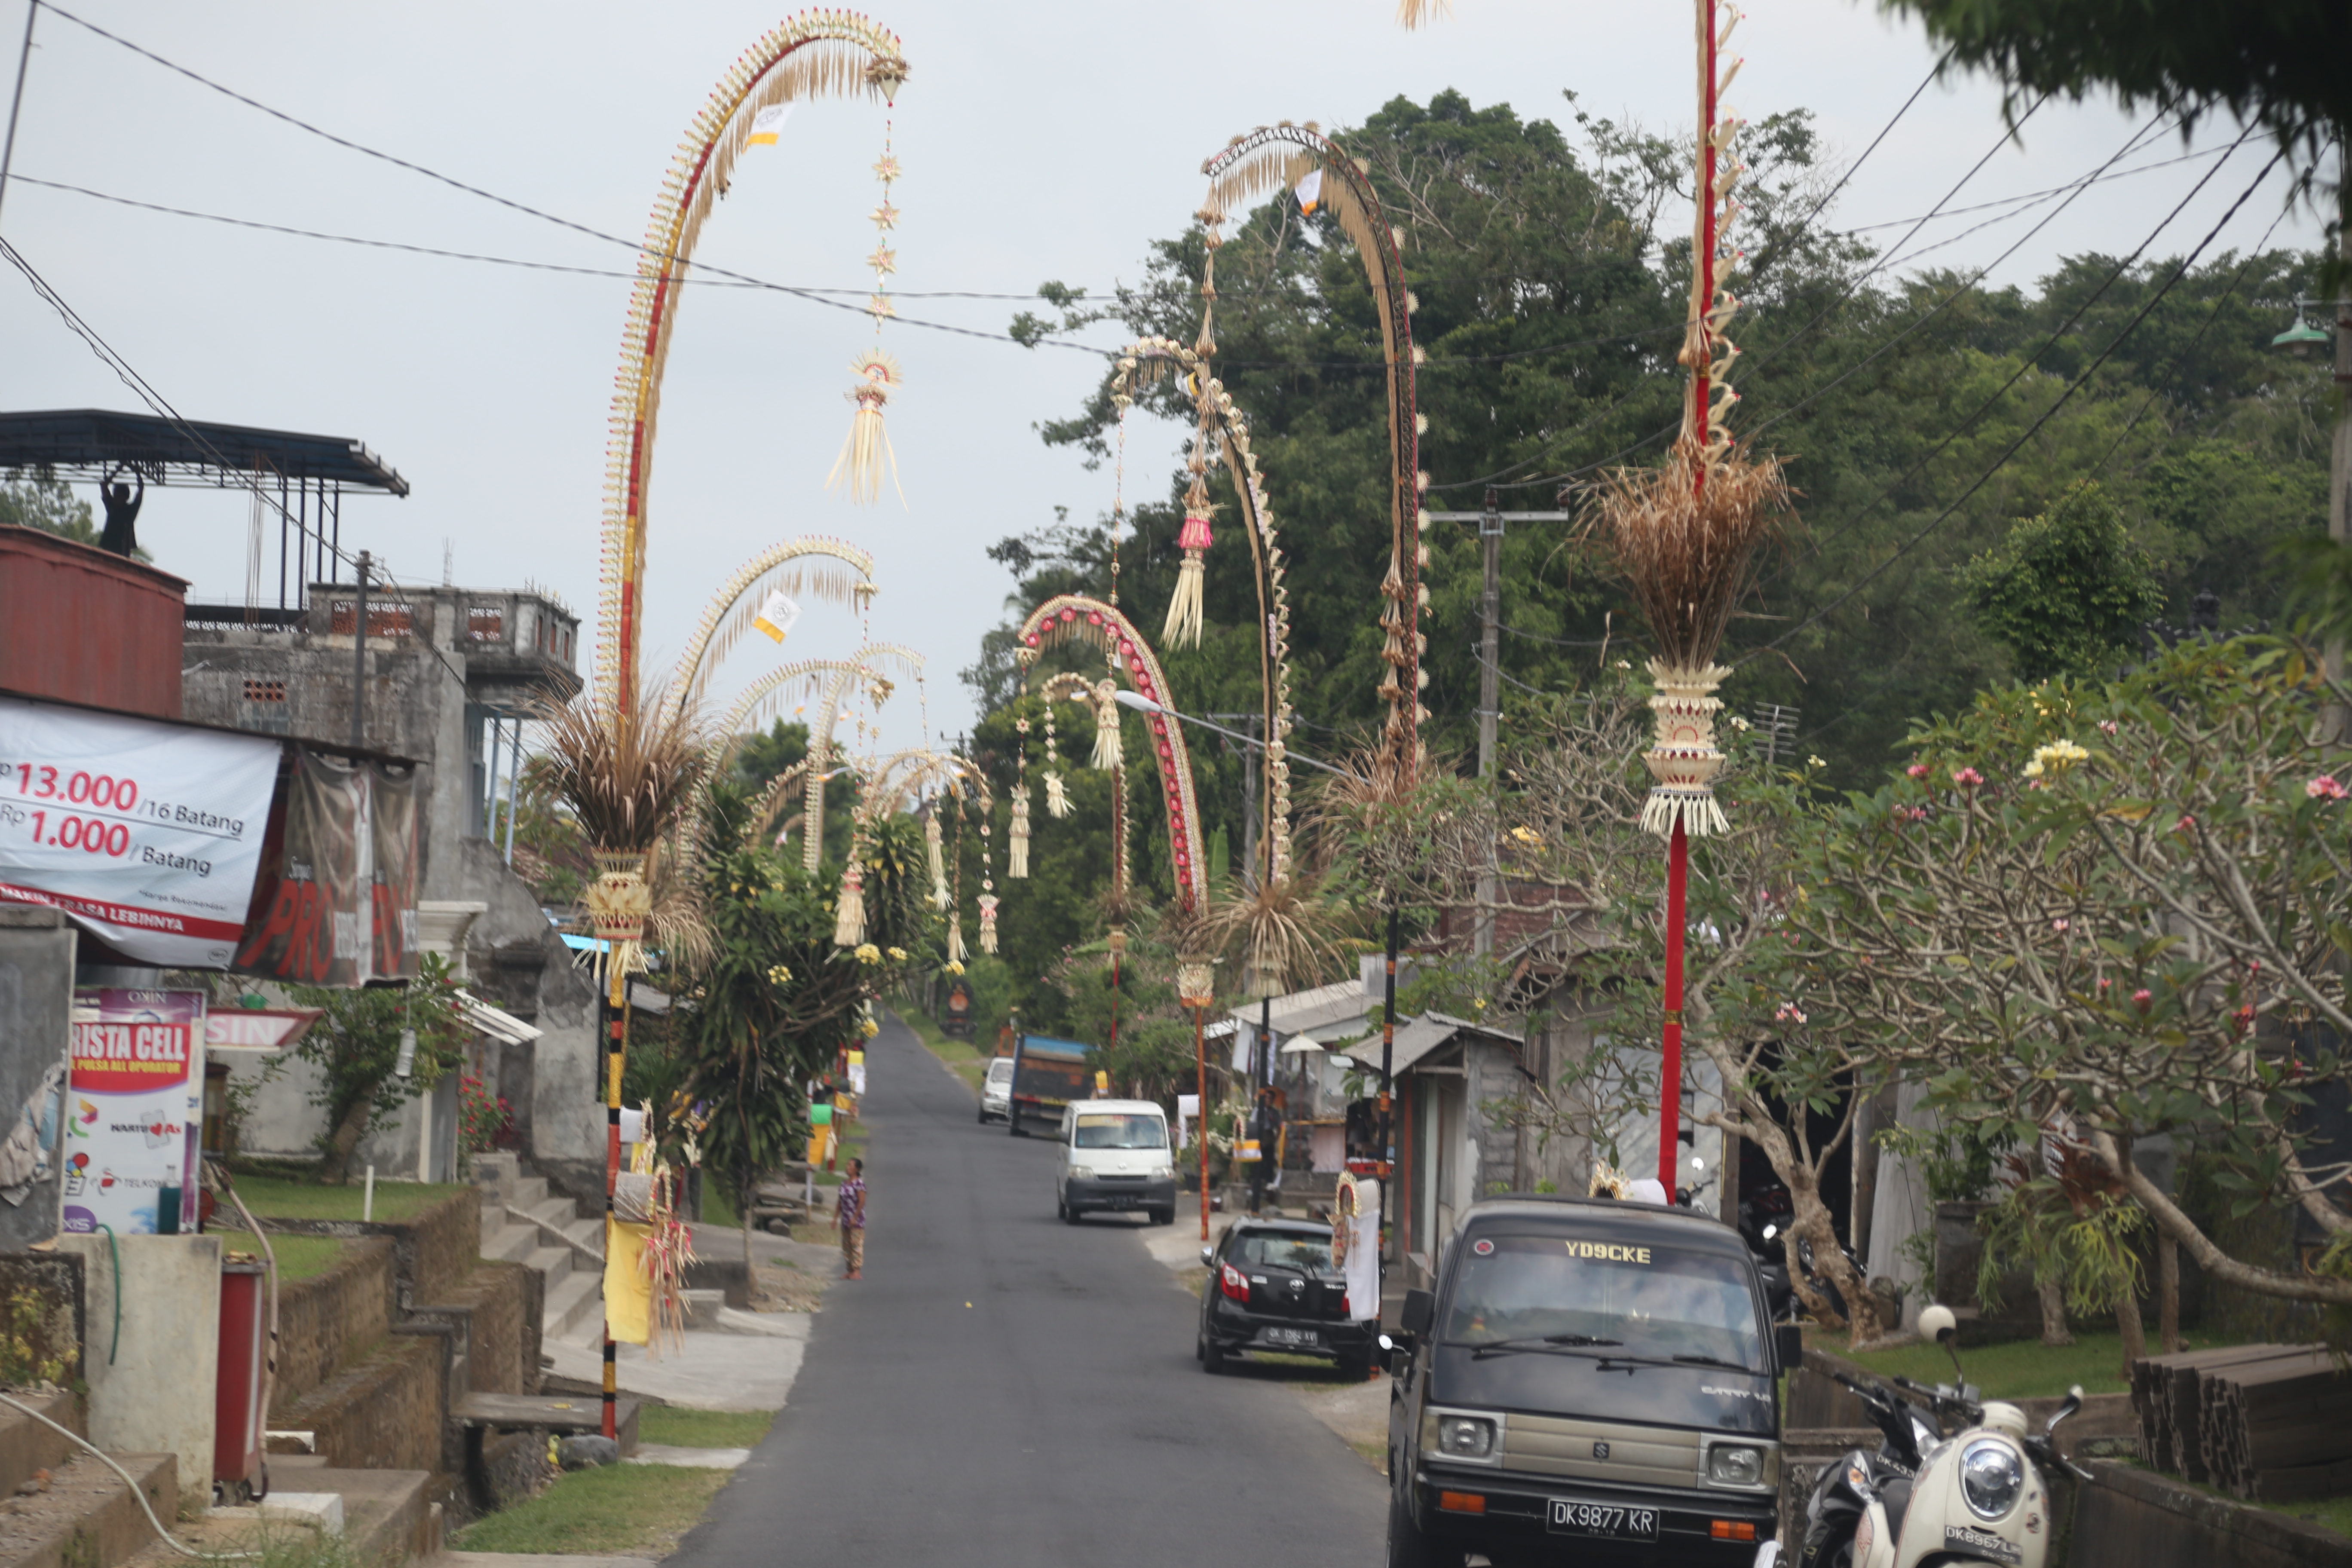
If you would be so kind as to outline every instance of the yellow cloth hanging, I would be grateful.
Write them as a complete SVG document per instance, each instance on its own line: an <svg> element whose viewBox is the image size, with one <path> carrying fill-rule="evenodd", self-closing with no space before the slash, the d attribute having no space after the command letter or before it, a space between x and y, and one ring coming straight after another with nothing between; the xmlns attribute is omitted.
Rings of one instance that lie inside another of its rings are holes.
<svg viewBox="0 0 2352 1568"><path fill-rule="evenodd" d="M652 1226L607 1219L604 1286L606 1317L611 1337L616 1342L645 1345L649 1340L652 1311L652 1285L643 1265L643 1251L651 1236Z"/></svg>

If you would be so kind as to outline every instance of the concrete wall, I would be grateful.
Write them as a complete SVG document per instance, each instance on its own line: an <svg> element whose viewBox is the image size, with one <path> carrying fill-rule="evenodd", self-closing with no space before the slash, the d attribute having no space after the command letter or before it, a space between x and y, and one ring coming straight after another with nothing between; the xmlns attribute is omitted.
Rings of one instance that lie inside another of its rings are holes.
<svg viewBox="0 0 2352 1568"><path fill-rule="evenodd" d="M209 1058L228 1067L232 1086L254 1090L240 1132L239 1152L252 1156L307 1160L318 1158L317 1140L326 1130L326 1110L312 1099L325 1079L320 1067L291 1053L259 1048L213 1047ZM455 1073L446 1076L429 1094L406 1100L374 1122L356 1151L352 1167L355 1181L369 1164L375 1168L379 1182L419 1180L419 1141L425 1116L432 1117L430 1181L446 1183L456 1180L459 1086Z"/></svg>
<svg viewBox="0 0 2352 1568"><path fill-rule="evenodd" d="M605 1153L605 1124L601 1089L601 1054L596 1036L596 990L588 971L573 966L572 952L547 921L528 886L513 874L486 840L471 839L462 845L461 897L489 905L467 932L467 952L476 994L543 1032L529 1047L505 1053L497 1089L510 1100L536 1169L575 1197L601 1191Z"/></svg>
<svg viewBox="0 0 2352 1568"><path fill-rule="evenodd" d="M124 1236L116 1240L98 1234L60 1236L58 1246L83 1258L87 1324L98 1325L92 1353L84 1356L90 1441L112 1452L177 1454L182 1494L207 1498L213 1480L222 1245L217 1236ZM117 1300L121 1302L121 1341L112 1338Z"/></svg>
<svg viewBox="0 0 2352 1568"><path fill-rule="evenodd" d="M76 932L60 910L7 904L0 907L0 1138L8 1135L49 1069L65 1062L68 1051L71 995L75 971ZM50 1173L16 1204L0 1198L0 1251L19 1250L58 1233L60 1198L57 1165L57 1141L62 1120L53 1113L47 1117ZM33 1113L39 1120L45 1108L36 1103Z"/></svg>

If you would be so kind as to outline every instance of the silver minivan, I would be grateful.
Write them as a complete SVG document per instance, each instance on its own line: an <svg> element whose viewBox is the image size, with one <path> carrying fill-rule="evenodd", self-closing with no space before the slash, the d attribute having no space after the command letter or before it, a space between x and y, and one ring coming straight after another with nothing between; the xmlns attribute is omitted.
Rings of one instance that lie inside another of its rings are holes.
<svg viewBox="0 0 2352 1568"><path fill-rule="evenodd" d="M983 1125L992 1121L1006 1121L1010 1114L1010 1098L1015 1063L1013 1058L1000 1057L990 1060L982 1088L977 1121Z"/></svg>
<svg viewBox="0 0 2352 1568"><path fill-rule="evenodd" d="M1074 1226L1086 1212L1143 1212L1156 1226L1173 1224L1177 1184L1164 1110L1155 1102L1140 1100L1096 1100L1073 1102L1065 1109L1059 1133L1061 1150L1055 1174L1058 1216Z"/></svg>

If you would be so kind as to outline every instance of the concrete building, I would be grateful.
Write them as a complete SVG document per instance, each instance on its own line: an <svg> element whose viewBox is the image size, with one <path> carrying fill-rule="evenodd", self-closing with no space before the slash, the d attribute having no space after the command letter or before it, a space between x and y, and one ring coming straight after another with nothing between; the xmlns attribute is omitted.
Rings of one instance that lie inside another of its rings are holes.
<svg viewBox="0 0 2352 1568"><path fill-rule="evenodd" d="M594 988L509 858L510 842L488 837L512 793L522 724L530 712L578 692L579 619L551 595L530 590L370 587L364 650L354 647L357 594L352 583L313 582L290 608L189 605L184 640L184 710L188 719L266 733L339 742L351 741L355 689L362 700L362 744L426 764L420 919L481 999L539 1032L535 1039L484 1038L477 1068L489 1091L509 1100L526 1148L543 1175L582 1194L602 1184L604 1121L597 1091ZM400 1125L378 1129L362 1157L404 1173L449 1143L456 1116L454 1084L428 1121L414 1107ZM252 1152L309 1153L302 1095L290 1075L278 1077L250 1122L250 1135L290 1146Z"/></svg>

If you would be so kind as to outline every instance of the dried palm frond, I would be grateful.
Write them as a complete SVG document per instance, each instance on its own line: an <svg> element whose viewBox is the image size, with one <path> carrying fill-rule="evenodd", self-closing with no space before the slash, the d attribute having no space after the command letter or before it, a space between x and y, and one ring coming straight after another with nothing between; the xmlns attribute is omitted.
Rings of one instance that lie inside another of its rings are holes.
<svg viewBox="0 0 2352 1568"><path fill-rule="evenodd" d="M1440 16L1450 16L1452 9L1451 0L1399 0L1398 21L1408 29L1418 28L1423 22Z"/></svg>
<svg viewBox="0 0 2352 1568"><path fill-rule="evenodd" d="M1236 887L1223 900L1213 903L1200 923L1204 952L1229 951L1241 961L1244 989L1252 995L1278 995L1318 981L1339 967L1344 955L1339 942L1349 921L1345 910L1320 896L1318 885L1307 879L1286 879L1250 889Z"/></svg>
<svg viewBox="0 0 2352 1568"><path fill-rule="evenodd" d="M617 713L602 693L585 694L554 712L549 721L547 779L571 809L594 849L644 853L661 842L687 807L708 764L709 752L699 713L690 707L669 712L658 689L643 693L633 713Z"/></svg>
<svg viewBox="0 0 2352 1568"><path fill-rule="evenodd" d="M1791 492L1778 458L1752 458L1741 445L1708 453L1691 438L1677 441L1664 467L1654 468L1618 468L1605 475L1587 528L1606 537L1627 586L1653 632L1661 663L1681 669L1710 665L1737 605L1753 586L1759 546L1780 537Z"/></svg>

